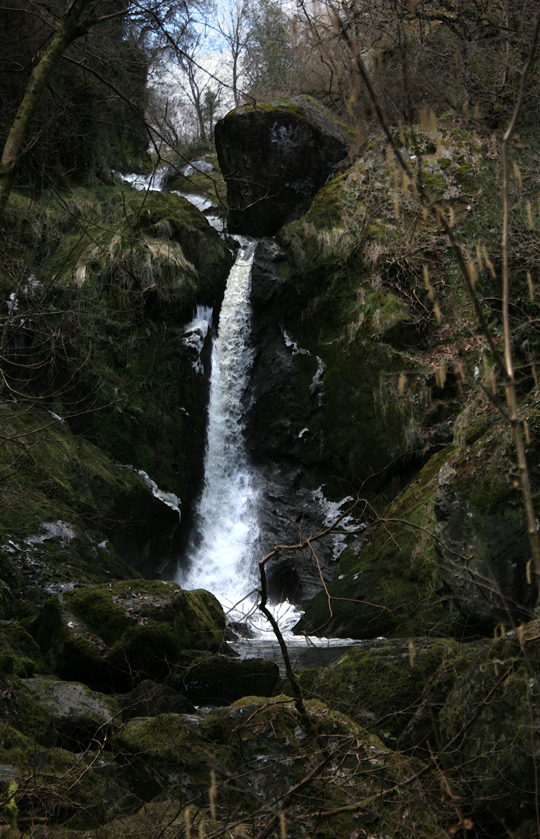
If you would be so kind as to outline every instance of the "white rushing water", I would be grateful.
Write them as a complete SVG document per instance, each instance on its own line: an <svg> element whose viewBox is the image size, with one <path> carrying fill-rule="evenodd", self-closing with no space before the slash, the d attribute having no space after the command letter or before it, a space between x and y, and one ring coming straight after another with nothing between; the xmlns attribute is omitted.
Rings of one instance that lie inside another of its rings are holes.
<svg viewBox="0 0 540 839"><path fill-rule="evenodd" d="M218 335L213 344L204 487L196 514L198 531L189 548L186 559L187 568L178 573L178 582L185 588L204 588L213 592L227 609L246 597L257 586L253 558L254 546L259 534L257 519L257 491L254 485L254 477L247 460L244 438L244 398L254 355L250 346L251 330L251 271L256 243L241 239L241 247L229 277L219 320Z"/></svg>

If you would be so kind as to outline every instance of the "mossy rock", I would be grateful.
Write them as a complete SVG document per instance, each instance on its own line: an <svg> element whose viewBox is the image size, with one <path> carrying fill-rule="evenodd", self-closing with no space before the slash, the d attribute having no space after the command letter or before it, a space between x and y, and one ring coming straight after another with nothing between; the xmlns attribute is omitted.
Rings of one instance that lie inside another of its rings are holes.
<svg viewBox="0 0 540 839"><path fill-rule="evenodd" d="M399 640L376 641L364 646L352 648L332 664L317 669L300 671L298 677L305 696L319 699L377 733L390 746L395 746L405 730L409 746L412 738L412 723L415 719L416 746L421 738L437 736L433 729L439 710L462 666L458 664L464 654L458 642L448 639L432 640L425 638L414 638L406 642ZM418 717L421 707L423 721L431 711L431 728L420 729Z"/></svg>
<svg viewBox="0 0 540 839"><path fill-rule="evenodd" d="M92 687L105 686L122 691L147 678L162 680L169 674L171 666L183 659L185 649L218 651L224 644L225 618L216 597L205 591L183 591L173 582L132 580L81 589L50 600L31 629L54 673L63 678L84 682Z"/></svg>
<svg viewBox="0 0 540 839"><path fill-rule="evenodd" d="M282 225L303 215L308 209L315 194L346 156L352 141L351 132L336 119L330 111L308 97L298 97L291 100L282 99L242 106L232 111L217 123L215 133L219 164L227 183L228 225L231 232L261 237L274 235Z"/></svg>
<svg viewBox="0 0 540 839"><path fill-rule="evenodd" d="M165 796L169 785L174 783L175 797L203 809L204 819L209 818L208 791L213 784L214 809L211 818L223 827L231 818L231 806L237 818L249 820L259 832L269 820L268 813L259 821L260 803L266 803L273 813L274 802L290 794L289 805L294 807L295 819L286 822L291 837L300 837L308 827L310 836L327 839L333 836L350 836L358 822L358 812L372 826L381 819L396 838L413 837L422 828L434 837L444 837L442 811L427 794L417 771L426 779L426 768L421 763L396 755L382 745L380 740L337 711L331 711L322 703L311 700L306 703L307 713L317 732L318 741L314 741L304 732L302 719L289 697L281 696L272 698L248 697L229 708L216 709L208 713L189 716L169 714L147 720L131 720L115 738L133 782L148 790L161 788ZM313 772L320 748L331 749L332 758ZM401 790L401 779L411 783L407 790ZM317 813L327 811L333 814L319 820ZM309 776L309 796L304 796ZM336 783L336 765L341 779Z"/></svg>
<svg viewBox="0 0 540 839"><path fill-rule="evenodd" d="M358 546L356 561L348 554L346 558L346 568L328 586L329 598L324 591L317 595L295 628L295 632L307 631L318 635L369 639L384 636L414 637L425 634L447 635L458 615L452 613L445 595L434 542L429 532L435 530L436 522L433 507L438 473L451 454L447 451L434 456L405 491L384 514L385 524L376 524L369 528L367 544ZM411 522L409 528L401 522Z"/></svg>
<svg viewBox="0 0 540 839"><path fill-rule="evenodd" d="M44 709L52 721L56 736L54 744L77 752L103 741L111 732L114 726L120 724L120 715L118 703L113 697L92 691L86 685L74 682L67 682L51 677L40 676L25 680L23 684L24 690L30 691L35 698L35 702Z"/></svg>
<svg viewBox="0 0 540 839"><path fill-rule="evenodd" d="M186 670L183 680L186 694L196 705L204 705L207 701L225 703L232 702L246 695L271 696L279 678L279 668L275 662L263 659L247 659L239 660L221 655L215 655L195 663Z"/></svg>
<svg viewBox="0 0 540 839"><path fill-rule="evenodd" d="M219 306L233 258L228 246L193 205L176 195L144 194L120 186L66 194L63 207L45 193L39 202L14 201L12 211L16 219L13 248L32 255L19 285L16 279L19 264L13 252L13 277L1 287L6 296L18 290L17 305L27 324L34 323L37 288L40 295L40 339L30 327L24 331L24 363L39 369L39 404L34 385L28 395L32 403L2 403L8 439L3 447L4 494L10 510L1 529L18 545L18 536L38 535L41 524L61 520L80 527L82 543L71 544L73 554L86 554L81 564L108 565L114 577L134 577L133 570L127 572L115 551L139 564L138 573L159 576L172 561L175 518L170 508L165 518L136 470L143 470L166 492L174 493L187 507L199 490L203 471L205 410L208 396L208 376L199 372L209 361L209 341L201 362L195 349L184 344L184 331L197 305ZM26 389L18 367L8 371L18 392ZM83 583L101 582L111 576L97 571L79 579ZM45 333L53 347L57 334L62 334L61 353L47 351ZM132 475L117 464L133 464ZM107 549L97 547L109 539Z"/></svg>
<svg viewBox="0 0 540 839"><path fill-rule="evenodd" d="M17 615L26 600L40 605L55 591L61 591L79 583L88 584L133 577L134 569L113 547L113 542L123 555L137 561L137 553L131 550L131 543L137 538L141 556L145 555L150 566L156 553L158 537L171 530L179 525L179 514L156 498L143 478L132 469L122 467L94 444L74 434L66 422L54 420L49 412L38 406L12 405L2 410L6 440L0 451L0 461L5 477L0 494L7 509L0 528L3 545L1 575L6 584L5 609ZM161 544L161 562L168 544ZM24 439L23 449L15 442Z"/></svg>
<svg viewBox="0 0 540 839"><path fill-rule="evenodd" d="M125 722L135 717L151 717L166 713L191 713L195 711L193 704L185 697L168 685L159 684L147 678L134 688L129 695L124 696L121 703L122 709L122 720Z"/></svg>
<svg viewBox="0 0 540 839"><path fill-rule="evenodd" d="M61 597L54 596L47 601L37 619L31 624L29 631L39 646L46 662L51 671L60 678L84 683L92 687L102 687L107 682L107 670L103 654L106 649L105 644L88 632L84 626L78 623L74 616L66 607Z"/></svg>
<svg viewBox="0 0 540 839"><path fill-rule="evenodd" d="M359 545L356 561L349 550L342 571L328 587L330 602L324 591L315 598L298 625L297 630L343 637L371 638L383 635L414 636L423 634L465 636L490 635L500 622L507 625L532 616L538 593L536 581L528 579L527 565L530 553L520 491L512 477L514 454L510 430L491 411L484 432L477 437L477 428L473 425L472 443L463 447L449 447L432 457L416 478L385 512L381 522L368 527L368 544ZM532 429L538 425L537 408L523 408ZM540 484L540 475L535 459L531 458L531 479L534 487ZM538 443L531 437L529 451L531 455L537 451ZM461 423L459 436L466 440L466 427Z"/></svg>
<svg viewBox="0 0 540 839"><path fill-rule="evenodd" d="M537 804L536 769L538 762L536 736L540 725L538 696L540 672L539 620L534 621L482 647L474 657L465 673L456 682L441 711L440 728L443 746L453 742L459 743L459 748L452 748L452 763L464 795L478 812L479 819L485 823L506 824L506 829L512 831L535 817Z"/></svg>
<svg viewBox="0 0 540 839"><path fill-rule="evenodd" d="M75 754L63 748L38 745L33 737L24 735L8 724L0 723L0 757L5 778L9 769L16 786L13 799L22 825L32 820L34 824L59 824L74 830L87 830L113 819L136 805L125 775L109 754L91 751Z"/></svg>
<svg viewBox="0 0 540 839"><path fill-rule="evenodd" d="M448 592L472 630L491 635L499 622L509 627L532 617L538 594L537 582L528 575L527 564L531 556L522 497L518 482L514 479L515 453L511 430L491 408L473 403L467 415L460 420L456 438L462 442L438 474L434 509L437 520L436 543L438 559ZM524 402L522 409L532 430L528 446L529 474L534 494L540 485L540 470L538 466L538 407Z"/></svg>

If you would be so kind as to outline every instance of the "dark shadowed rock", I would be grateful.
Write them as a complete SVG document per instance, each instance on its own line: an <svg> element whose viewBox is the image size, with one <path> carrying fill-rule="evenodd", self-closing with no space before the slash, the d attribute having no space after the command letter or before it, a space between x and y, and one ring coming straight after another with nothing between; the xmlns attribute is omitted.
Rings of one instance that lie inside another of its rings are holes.
<svg viewBox="0 0 540 839"><path fill-rule="evenodd" d="M190 701L168 685L159 684L148 679L138 684L123 703L122 716L123 722L136 717L153 717L163 713L190 713L194 712L194 707Z"/></svg>
<svg viewBox="0 0 540 839"><path fill-rule="evenodd" d="M270 696L277 684L279 677L279 668L275 662L261 658L237 660L221 654L202 659L188 668L184 677L184 687L189 699L198 704L222 704L235 701L245 696Z"/></svg>
<svg viewBox="0 0 540 839"><path fill-rule="evenodd" d="M80 681L91 686L126 691L145 679L164 680L170 672L171 666L180 661L187 650L210 651L224 649L225 618L217 599L207 591L184 591L173 582L132 580L119 583L87 587L51 598L30 628L31 633L41 649L47 664L55 674L66 680Z"/></svg>
<svg viewBox="0 0 540 839"><path fill-rule="evenodd" d="M273 236L283 224L303 215L310 207L313 197L347 155L351 140L346 129L323 107L308 97L241 106L233 111L216 124L215 137L220 167L227 181L228 211L229 231L254 236Z"/></svg>

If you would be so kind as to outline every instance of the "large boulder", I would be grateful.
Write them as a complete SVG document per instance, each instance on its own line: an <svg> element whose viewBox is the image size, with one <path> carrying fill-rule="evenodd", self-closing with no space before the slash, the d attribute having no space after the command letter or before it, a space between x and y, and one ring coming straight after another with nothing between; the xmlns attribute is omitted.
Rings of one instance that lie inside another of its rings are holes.
<svg viewBox="0 0 540 839"><path fill-rule="evenodd" d="M304 670L298 675L305 697L316 697L372 730L393 746L402 735L405 746L417 745L426 737L433 737L433 726L440 708L458 676L470 662L469 648L451 639L418 638L407 642L401 639L383 640L350 649L329 666ZM474 641L469 647L476 649Z"/></svg>
<svg viewBox="0 0 540 839"><path fill-rule="evenodd" d="M216 597L205 591L184 591L173 582L132 580L108 585L92 586L51 598L31 627L31 633L39 645L50 668L61 678L83 682L93 687L128 691L143 679L164 680L169 674L172 666L184 659L186 651L215 651L224 648L225 617Z"/></svg>
<svg viewBox="0 0 540 839"><path fill-rule="evenodd" d="M119 717L119 709L116 700L111 696L98 693L91 690L85 685L77 682L65 682L49 676L37 676L20 682L19 690L30 690L36 703L49 716L54 740L51 745L57 745L77 752L93 743L94 747L108 735Z"/></svg>
<svg viewBox="0 0 540 839"><path fill-rule="evenodd" d="M303 215L308 209L317 190L321 188L338 165L346 158L351 141L348 129L318 103L307 97L288 100L280 100L239 107L216 124L215 136L219 162L227 183L229 232L261 237L274 235L282 225Z"/></svg>
<svg viewBox="0 0 540 839"><path fill-rule="evenodd" d="M343 715L314 700L306 702L306 712L317 733L317 741L305 735L305 722L292 701L283 695L272 699L247 697L230 707L190 715L164 714L159 717L132 720L116 735L114 746L120 752L134 789L147 799L172 792L181 805L184 825L189 818L186 805L191 805L191 817L195 820L193 836L202 818L215 834L245 818L247 826L235 835L280 835L267 827L278 822L278 804L288 836L321 839L391 835L403 839L421 834L443 838L445 825L453 814L426 791L431 781L426 765L391 752L380 740ZM104 837L118 835L118 825L111 825ZM181 809L175 810L178 821Z"/></svg>

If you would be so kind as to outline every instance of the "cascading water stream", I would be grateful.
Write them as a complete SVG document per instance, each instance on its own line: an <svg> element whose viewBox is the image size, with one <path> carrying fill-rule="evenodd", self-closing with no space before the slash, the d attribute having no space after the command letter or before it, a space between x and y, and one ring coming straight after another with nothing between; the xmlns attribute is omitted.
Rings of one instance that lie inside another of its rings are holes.
<svg viewBox="0 0 540 839"><path fill-rule="evenodd" d="M250 347L251 325L251 271L256 244L247 240L239 240L241 245L235 264L230 273L219 319L218 335L213 344L204 486L197 510L197 533L188 549L186 560L188 569L179 571L178 580L184 588L204 588L213 592L227 608L246 597L257 585L254 572L253 549L259 533L257 521L257 493L252 472L248 464L244 439L244 398L253 360L253 353Z"/></svg>
<svg viewBox="0 0 540 839"><path fill-rule="evenodd" d="M234 647L244 657L265 655L281 662L281 654L271 626L257 608L259 580L255 552L259 531L257 515L258 493L255 474L248 461L244 437L244 399L253 361L253 351L251 347L251 272L257 243L239 238L241 248L229 276L219 320L218 335L213 344L203 491L196 512L196 532L188 548L184 562L177 575L177 581L186 589L202 588L210 591L220 600L230 620L249 624L251 639L239 638ZM289 602L270 606L293 657L313 655L315 648L320 657L323 647L336 658L340 648L351 645L350 639L299 638L289 632L301 614ZM313 665L321 660L310 658Z"/></svg>

